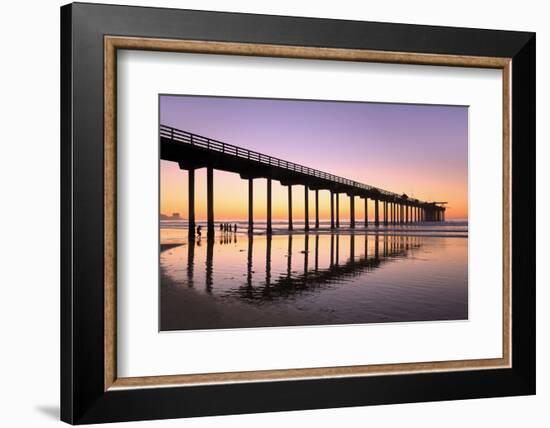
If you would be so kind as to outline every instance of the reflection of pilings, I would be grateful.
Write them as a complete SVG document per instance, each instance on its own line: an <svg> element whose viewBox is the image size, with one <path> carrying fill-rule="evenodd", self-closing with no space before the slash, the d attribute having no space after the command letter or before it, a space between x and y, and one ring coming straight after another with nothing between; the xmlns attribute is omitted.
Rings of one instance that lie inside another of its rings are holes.
<svg viewBox="0 0 550 428"><path fill-rule="evenodd" d="M266 275L265 279L266 285L267 286L269 287L271 283L271 256L272 236L267 234L266 239L266 264L265 271Z"/></svg>
<svg viewBox="0 0 550 428"><path fill-rule="evenodd" d="M335 225L334 218L334 194L331 190L330 192L330 212L331 218L330 225L331 229L334 229Z"/></svg>
<svg viewBox="0 0 550 428"><path fill-rule="evenodd" d="M206 279L206 289L209 293L212 289L213 281L213 255L214 239L211 237L207 239L206 263L205 277Z"/></svg>
<svg viewBox="0 0 550 428"><path fill-rule="evenodd" d="M319 228L319 190L317 189L315 189L315 228Z"/></svg>
<svg viewBox="0 0 550 428"><path fill-rule="evenodd" d="M377 233L375 236L375 249L374 247L375 253L375 259L378 260L379 258L379 236Z"/></svg>
<svg viewBox="0 0 550 428"><path fill-rule="evenodd" d="M308 270L309 252L309 234L306 234L305 236L304 249L304 276L307 277Z"/></svg>
<svg viewBox="0 0 550 428"><path fill-rule="evenodd" d="M292 215L292 186L290 185L288 185L288 230L292 230L293 228Z"/></svg>
<svg viewBox="0 0 550 428"><path fill-rule="evenodd" d="M253 236L249 236L248 240L247 255L247 285L248 287L252 287L252 279L253 257Z"/></svg>
<svg viewBox="0 0 550 428"><path fill-rule="evenodd" d="M307 185L305 185L304 188L304 226L306 231L309 230L309 190Z"/></svg>
<svg viewBox="0 0 550 428"><path fill-rule="evenodd" d="M355 242L350 240L350 257L344 262L331 263L329 267L315 271L309 269L307 256L308 252L308 241L305 242L304 259L304 271L299 273L287 267L287 275L281 275L269 284L267 280L265 288L247 286L240 288L241 296L249 302L256 301L271 300L278 297L284 298L288 297L299 296L309 288L314 289L320 287L324 284L337 284L339 279L352 276L357 276L381 267L384 262L389 262L393 257L406 257L409 251L403 249L406 247L404 239L387 235L383 236L383 249L385 256L380 258L378 256L380 235L374 235L376 240L374 245L375 249L374 253L375 257L368 257L368 245L367 236L365 236L365 252L357 257L354 250ZM414 240L407 248L412 249L420 245ZM331 251L334 251L334 240L331 240ZM335 248L338 250L338 240ZM337 239L338 235L332 235ZM270 257L267 254L266 259Z"/></svg>
<svg viewBox="0 0 550 428"><path fill-rule="evenodd" d="M289 235L288 238L287 257L287 275L290 279L292 267L292 235Z"/></svg>
<svg viewBox="0 0 550 428"><path fill-rule="evenodd" d="M272 182L271 178L267 178L267 229L267 233L270 234L272 233Z"/></svg>
<svg viewBox="0 0 550 428"><path fill-rule="evenodd" d="M375 226L379 227L379 200L377 199L375 199Z"/></svg>
<svg viewBox="0 0 550 428"><path fill-rule="evenodd" d="M355 199L354 195L351 195L350 198L350 228L355 228Z"/></svg>
<svg viewBox="0 0 550 428"><path fill-rule="evenodd" d="M330 239L330 266L332 267L334 264L334 238L335 238L334 234L331 234Z"/></svg>
<svg viewBox="0 0 550 428"><path fill-rule="evenodd" d="M338 265L339 263L339 243L340 237L338 233L336 236L335 259L335 264Z"/></svg>
<svg viewBox="0 0 550 428"><path fill-rule="evenodd" d="M353 234L351 235L350 236L350 260L353 262L355 259L355 235Z"/></svg>
<svg viewBox="0 0 550 428"><path fill-rule="evenodd" d="M193 241L195 237L195 169L189 169L188 172L188 228L189 244L191 247L193 243L190 241Z"/></svg>
<svg viewBox="0 0 550 428"><path fill-rule="evenodd" d="M187 273L188 285L189 287L193 287L194 266L195 244L194 240L188 242L187 263Z"/></svg>
<svg viewBox="0 0 550 428"><path fill-rule="evenodd" d="M214 196L213 194L214 190L213 185L214 187L213 180L213 167L208 165L207 170L207 235L213 238L214 234Z"/></svg>
<svg viewBox="0 0 550 428"><path fill-rule="evenodd" d="M317 233L315 236L315 271L319 270L318 269L319 255L319 236Z"/></svg>
<svg viewBox="0 0 550 428"><path fill-rule="evenodd" d="M253 180L252 178L248 178L248 232L251 233L253 232Z"/></svg>

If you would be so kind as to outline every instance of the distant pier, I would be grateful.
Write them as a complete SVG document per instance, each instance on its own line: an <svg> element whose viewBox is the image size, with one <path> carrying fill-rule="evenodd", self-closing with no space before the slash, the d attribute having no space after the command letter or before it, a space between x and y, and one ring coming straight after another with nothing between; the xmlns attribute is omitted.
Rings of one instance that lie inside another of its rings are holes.
<svg viewBox="0 0 550 428"><path fill-rule="evenodd" d="M243 179L248 180L248 221L249 231L253 231L253 211L254 179L262 178L267 180L267 210L266 221L268 234L272 232L272 180L276 180L288 188L288 229L293 230L292 194L293 186L300 185L305 187L305 201L304 226L306 231L310 230L309 205L309 190L315 191L315 217L312 223L313 228L319 228L319 191L330 191L330 229L340 228L339 206L340 202L339 194L344 194L349 197L350 211L350 228L368 227L368 199L374 200L374 226L393 224L409 224L430 221L440 222L445 221L445 202L430 202L411 198L404 194L399 194L271 156L167 126L160 125L160 147L162 160L178 162L180 168L188 171L188 210L189 233L194 235L195 223L195 169L207 168L207 236L214 236L214 186L213 173L214 169L236 173ZM365 216L363 221L358 225L355 216L355 206L356 198L363 199Z"/></svg>

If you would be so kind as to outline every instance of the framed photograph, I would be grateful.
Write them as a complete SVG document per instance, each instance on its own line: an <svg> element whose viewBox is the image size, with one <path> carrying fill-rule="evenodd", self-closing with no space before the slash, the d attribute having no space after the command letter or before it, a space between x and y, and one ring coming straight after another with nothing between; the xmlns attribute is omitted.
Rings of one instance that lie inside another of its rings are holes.
<svg viewBox="0 0 550 428"><path fill-rule="evenodd" d="M76 3L61 8L61 192L62 196L61 367L61 416L64 421L75 424L535 394L535 37L532 33Z"/></svg>

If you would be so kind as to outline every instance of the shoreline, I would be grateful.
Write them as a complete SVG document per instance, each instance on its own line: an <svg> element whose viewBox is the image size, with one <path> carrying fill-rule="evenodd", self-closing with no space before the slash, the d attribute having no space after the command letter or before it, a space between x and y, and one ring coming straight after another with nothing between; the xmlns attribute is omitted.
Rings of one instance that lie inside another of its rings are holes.
<svg viewBox="0 0 550 428"><path fill-rule="evenodd" d="M371 228L356 229L311 229L307 231L305 229L283 230L276 230L272 231L271 236L282 236L309 235L313 236L318 235L332 235L385 236L421 237L430 238L428 237L441 238L468 238L468 232L456 230L438 230L434 231L430 230L402 230L390 229L374 230ZM265 230L254 230L251 234L245 230L240 230L237 232L220 232L216 230L214 234L214 239L222 237L232 237L236 235L242 237L251 236L269 236ZM176 244L176 242L166 240L162 245ZM187 235L187 228L181 228L182 235ZM206 233L203 232L202 239L207 239ZM176 228L160 228L163 229L169 229L173 230ZM183 242L188 242L186 237Z"/></svg>

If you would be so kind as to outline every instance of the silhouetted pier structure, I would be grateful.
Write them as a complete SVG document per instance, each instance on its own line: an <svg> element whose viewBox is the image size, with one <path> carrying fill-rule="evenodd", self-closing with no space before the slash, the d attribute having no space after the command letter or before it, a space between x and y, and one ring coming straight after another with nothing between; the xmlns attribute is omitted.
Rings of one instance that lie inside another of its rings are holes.
<svg viewBox="0 0 550 428"><path fill-rule="evenodd" d="M207 168L207 236L214 236L214 186L213 173L214 169L236 173L243 179L248 180L248 203L249 231L253 231L253 197L254 191L253 180L262 178L267 180L267 233L272 233L272 180L276 180L288 188L288 229L293 230L292 191L294 185L305 186L305 202L304 227L306 231L310 229L309 214L309 190L315 191L315 216L314 227L319 228L319 191L324 190L330 192L330 225L332 229L340 227L340 193L349 196L350 210L350 228L356 228L355 209L355 198L363 199L365 208L364 227L368 227L368 199L374 200L374 225L407 224L429 221L445 221L445 202L429 202L411 198L407 195L392 192L305 166L209 138L167 126L160 125L160 143L161 159L178 162L180 168L188 171L188 186L189 210L188 217L190 237L195 229L195 169Z"/></svg>

